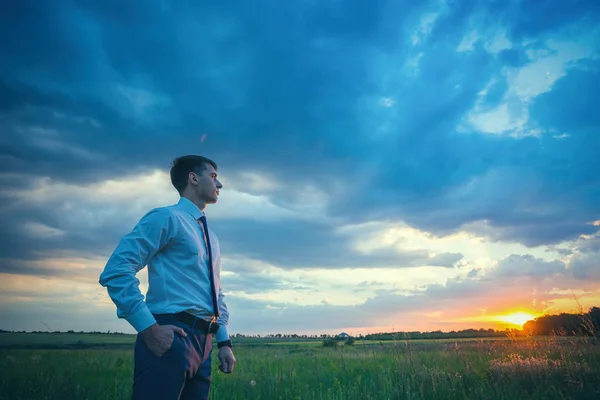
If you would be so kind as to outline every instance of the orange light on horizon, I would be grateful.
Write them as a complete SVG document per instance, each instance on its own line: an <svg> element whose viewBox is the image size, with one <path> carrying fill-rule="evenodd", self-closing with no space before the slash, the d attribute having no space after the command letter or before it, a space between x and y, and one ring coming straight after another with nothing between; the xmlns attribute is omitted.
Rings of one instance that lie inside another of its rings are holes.
<svg viewBox="0 0 600 400"><path fill-rule="evenodd" d="M494 319L498 321L521 327L527 322L534 319L538 316L528 312L518 311L520 312L507 313L509 314L495 316Z"/></svg>

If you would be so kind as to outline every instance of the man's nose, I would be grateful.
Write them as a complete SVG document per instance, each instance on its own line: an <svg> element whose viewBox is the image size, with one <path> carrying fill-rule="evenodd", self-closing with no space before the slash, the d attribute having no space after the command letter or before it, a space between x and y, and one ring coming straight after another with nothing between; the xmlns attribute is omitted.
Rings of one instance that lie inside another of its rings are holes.
<svg viewBox="0 0 600 400"><path fill-rule="evenodd" d="M221 189L223 186L219 180L216 180L216 184L217 188Z"/></svg>

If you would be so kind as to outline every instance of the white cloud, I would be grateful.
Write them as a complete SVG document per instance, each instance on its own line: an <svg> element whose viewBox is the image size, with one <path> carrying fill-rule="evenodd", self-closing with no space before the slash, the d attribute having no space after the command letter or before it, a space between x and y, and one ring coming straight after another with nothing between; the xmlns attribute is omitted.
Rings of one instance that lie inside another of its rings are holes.
<svg viewBox="0 0 600 400"><path fill-rule="evenodd" d="M501 28L489 28L481 27L478 29L473 29L463 36L463 37L456 49L457 52L470 52L475 49L474 45L478 42L482 42L485 49L492 54L496 54L504 50L512 48L512 43L506 36L506 30Z"/></svg>
<svg viewBox="0 0 600 400"><path fill-rule="evenodd" d="M466 52L473 51L474 49L474 44L479 40L479 36L476 30L471 30L464 36L463 37L456 50L458 52Z"/></svg>
<svg viewBox="0 0 600 400"><path fill-rule="evenodd" d="M485 235L480 235L469 233L471 226L465 226L462 231L443 237L437 237L427 232L416 229L400 221L391 223L379 223L375 222L341 228L340 232L347 235L351 238L359 231L361 236L356 236L355 249L360 252L367 253L391 248L400 251L413 251L425 249L433 254L452 253L461 253L464 257L460 265L487 269L492 268L495 260L501 259L511 254L528 254L546 261L550 261L560 256L557 251L544 246L537 248L529 248L520 244L491 241L487 239ZM469 268L459 273L451 269L446 277L468 274ZM402 270L403 275L411 272L407 270Z"/></svg>
<svg viewBox="0 0 600 400"><path fill-rule="evenodd" d="M491 53L496 54L504 50L510 49L512 48L512 44L506 36L506 31L499 31L491 37L486 41L485 46L486 50Z"/></svg>
<svg viewBox="0 0 600 400"><path fill-rule="evenodd" d="M430 34L434 27L437 20L446 10L447 6L445 1L438 1L437 4L434 4L436 11L432 12L427 12L420 18L419 23L415 31L411 37L411 41L414 47L418 45L425 41Z"/></svg>
<svg viewBox="0 0 600 400"><path fill-rule="evenodd" d="M511 111L508 103L505 103L488 112L483 112L473 115L470 119L470 123L480 131L488 133L497 134L505 133L507 131L514 131L523 127L527 122L529 118L527 111L528 110L521 107L513 107Z"/></svg>
<svg viewBox="0 0 600 400"><path fill-rule="evenodd" d="M593 35L585 34L576 40L568 41L563 41L552 39L546 40L544 50L535 49L528 52L531 61L522 67L504 68L498 76L492 80L505 79L509 88L501 101L492 109L483 106L486 91L480 92L480 99L468 114L466 124L479 132L491 134L504 134L519 137L543 134L540 130L527 128L530 119L529 112L530 103L540 94L550 91L557 80L565 76L568 70L574 62L584 59L598 57L598 46L590 44L595 42L588 40ZM493 52L507 47L510 43L502 36L498 36L486 47ZM566 137L564 133L558 137Z"/></svg>
<svg viewBox="0 0 600 400"><path fill-rule="evenodd" d="M224 256L222 266L225 275L236 274L243 277L258 275L265 279L269 279L286 284L274 286L270 289L265 286L262 291L255 290L251 280L246 284L250 286L248 291L237 291L232 295L250 298L256 300L274 301L285 303L293 299L293 303L299 305L318 305L326 298L329 303L335 305L357 305L376 295L377 291L383 288L411 293L424 285L432 283L438 283L442 284L449 278L459 276L464 271L441 267L418 267L406 269L380 268L371 267L346 269L310 269L288 270L257 260L235 257ZM372 281L375 276L377 283L365 286L365 282ZM257 286L263 282L256 282Z"/></svg>
<svg viewBox="0 0 600 400"><path fill-rule="evenodd" d="M506 79L516 95L524 102L528 102L540 94L545 92L550 91L556 80L566 75L566 71L571 63L583 59L595 56L596 51L588 42L547 40L546 44L548 52L541 56L536 56L532 54L532 62L520 68L508 69L506 72Z"/></svg>
<svg viewBox="0 0 600 400"><path fill-rule="evenodd" d="M428 13L421 18L418 28L411 38L412 44L415 46L421 43L429 34L433 28L434 23L437 18L437 13Z"/></svg>

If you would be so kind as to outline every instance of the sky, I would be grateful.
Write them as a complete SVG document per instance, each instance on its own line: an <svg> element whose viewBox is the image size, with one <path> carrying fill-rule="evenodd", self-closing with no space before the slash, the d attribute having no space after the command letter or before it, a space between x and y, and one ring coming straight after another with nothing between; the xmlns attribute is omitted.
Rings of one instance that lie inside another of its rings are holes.
<svg viewBox="0 0 600 400"><path fill-rule="evenodd" d="M233 1L222 3L147 0L142 2L25 0L0 6L0 151L0 330L135 331L126 321L117 318L115 306L97 280L116 244L148 210L179 201L167 175L172 159L183 154L200 154L216 160L223 187L219 202L206 208L207 217L221 244L223 288L230 311L229 332L247 334L421 331L508 327L511 313L541 314L567 312L600 304L600 112L600 3L596 1L341 1L257 2ZM147 288L146 268L140 274L142 292Z"/></svg>

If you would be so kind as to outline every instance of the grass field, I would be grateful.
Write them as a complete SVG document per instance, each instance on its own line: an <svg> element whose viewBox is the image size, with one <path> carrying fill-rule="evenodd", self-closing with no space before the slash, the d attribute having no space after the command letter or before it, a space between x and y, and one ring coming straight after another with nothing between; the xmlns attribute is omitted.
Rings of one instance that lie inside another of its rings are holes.
<svg viewBox="0 0 600 400"><path fill-rule="evenodd" d="M594 338L548 338L519 340L476 340L396 341L383 344L357 342L352 346L340 346L336 348L324 348L317 342L253 340L236 347L237 366L233 375L225 375L218 372L215 357L212 393L212 399L341 399L600 399L600 343ZM29 334L0 334L0 400L32 399L128 399L131 393L133 354L131 347L133 336L125 335ZM79 342L79 346L97 344L95 348L67 348ZM44 345L64 348L42 349ZM33 344L35 348L21 348Z"/></svg>
<svg viewBox="0 0 600 400"><path fill-rule="evenodd" d="M0 334L0 348L10 347L15 348L63 349L76 348L117 347L119 346L128 347L134 345L135 335L129 334L107 334L75 333L16 333L11 332ZM299 339L246 337L235 339L236 345L253 346L322 346L324 339ZM357 344L366 345L386 345L396 343L392 341L370 340L362 340ZM411 343L425 343L446 342L450 339L415 339ZM508 340L506 336L482 339L487 341L502 340ZM456 338L450 341L454 342L471 341L475 339Z"/></svg>

